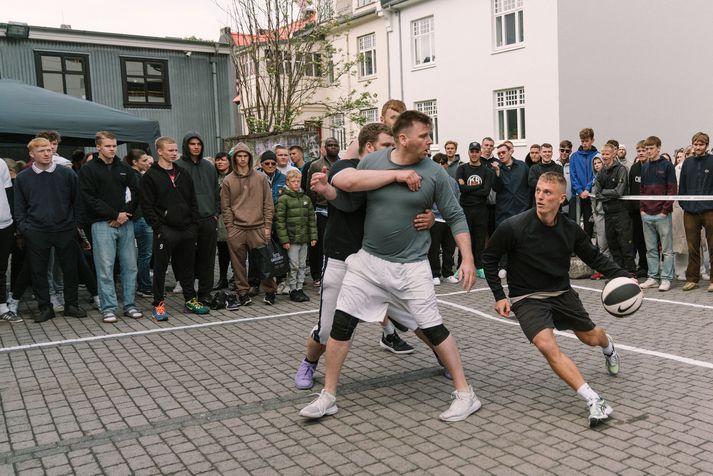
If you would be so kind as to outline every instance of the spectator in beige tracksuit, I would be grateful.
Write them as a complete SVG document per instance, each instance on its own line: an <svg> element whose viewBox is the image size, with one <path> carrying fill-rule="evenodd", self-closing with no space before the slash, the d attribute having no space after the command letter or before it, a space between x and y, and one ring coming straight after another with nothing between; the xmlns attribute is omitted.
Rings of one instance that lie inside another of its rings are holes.
<svg viewBox="0 0 713 476"><path fill-rule="evenodd" d="M234 170L226 176L221 186L221 210L227 233L227 241L236 284L240 305L247 305L252 302L248 294L249 287L246 269L246 260L248 251L270 243L274 207L271 188L265 175L253 168L253 156L245 144L239 143L228 153ZM276 284L273 278L263 280L262 285L266 292L264 302L269 305L275 304Z"/></svg>

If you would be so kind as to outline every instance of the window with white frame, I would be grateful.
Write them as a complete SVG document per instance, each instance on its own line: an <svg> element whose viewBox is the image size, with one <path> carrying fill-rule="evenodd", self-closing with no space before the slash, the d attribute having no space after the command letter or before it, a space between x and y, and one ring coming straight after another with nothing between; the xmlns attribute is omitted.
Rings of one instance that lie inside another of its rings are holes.
<svg viewBox="0 0 713 476"><path fill-rule="evenodd" d="M494 29L495 33L495 48L503 48L524 42L523 11L523 4L524 0L493 0Z"/></svg>
<svg viewBox="0 0 713 476"><path fill-rule="evenodd" d="M378 0L357 0L356 4L357 8L359 8L376 2Z"/></svg>
<svg viewBox="0 0 713 476"><path fill-rule="evenodd" d="M373 76L376 74L376 56L375 33L357 37L357 47L359 55L359 77L362 78Z"/></svg>
<svg viewBox="0 0 713 476"><path fill-rule="evenodd" d="M378 122L379 117L378 108L370 108L368 109L364 109L360 111L361 116L364 120L364 124L374 123Z"/></svg>
<svg viewBox="0 0 713 476"><path fill-rule="evenodd" d="M498 134L499 140L520 140L526 138L525 117L525 97L524 88L515 88L506 90L496 91L496 107Z"/></svg>
<svg viewBox="0 0 713 476"><path fill-rule="evenodd" d="M347 147L346 138L345 119L344 114L335 114L330 117L331 121L331 128L332 136L337 139L341 150L346 150Z"/></svg>
<svg viewBox="0 0 713 476"><path fill-rule="evenodd" d="M437 103L435 99L434 100L430 100L415 102L415 109L429 116L433 120L432 139L434 144L438 144L438 124L437 107Z"/></svg>
<svg viewBox="0 0 713 476"><path fill-rule="evenodd" d="M411 22L413 54L413 66L419 66L435 62L435 51L434 20L433 16L419 19Z"/></svg>

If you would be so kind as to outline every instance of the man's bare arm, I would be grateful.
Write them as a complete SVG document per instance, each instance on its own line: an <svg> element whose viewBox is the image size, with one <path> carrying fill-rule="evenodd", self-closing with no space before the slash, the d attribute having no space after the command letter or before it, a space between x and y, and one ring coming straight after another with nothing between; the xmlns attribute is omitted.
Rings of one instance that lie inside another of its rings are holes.
<svg viewBox="0 0 713 476"><path fill-rule="evenodd" d="M411 191L416 191L420 189L421 179L419 175L413 170L368 170L346 169L336 174L332 179L332 185L344 191L351 192L361 192L375 190L395 182L405 183Z"/></svg>

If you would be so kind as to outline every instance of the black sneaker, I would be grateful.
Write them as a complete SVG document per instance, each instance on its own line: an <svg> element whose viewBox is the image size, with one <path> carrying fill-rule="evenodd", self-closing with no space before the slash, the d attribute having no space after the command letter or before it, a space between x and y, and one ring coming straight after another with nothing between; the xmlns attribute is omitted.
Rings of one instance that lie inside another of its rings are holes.
<svg viewBox="0 0 713 476"><path fill-rule="evenodd" d="M238 298L240 306L246 306L251 304L252 302L252 300L249 295L245 294L247 295L242 295L238 296Z"/></svg>
<svg viewBox="0 0 713 476"><path fill-rule="evenodd" d="M270 305L274 305L276 300L276 293L266 293L263 300L265 304Z"/></svg>
<svg viewBox="0 0 713 476"><path fill-rule="evenodd" d="M227 294L223 291L219 291L214 294L212 299L210 305L211 310L219 310L225 308L226 306Z"/></svg>
<svg viewBox="0 0 713 476"><path fill-rule="evenodd" d="M291 301L296 302L303 302L300 293L300 291L296 290L291 290L289 294L289 297Z"/></svg>
<svg viewBox="0 0 713 476"><path fill-rule="evenodd" d="M388 336L384 336L382 332L382 337L380 342L380 346L385 349L393 353L398 354L409 354L414 351L414 347L410 345L406 342L400 338L396 331Z"/></svg>
<svg viewBox="0 0 713 476"><path fill-rule="evenodd" d="M300 296L301 302L306 302L310 301L310 298L304 293L303 289L300 289L296 291L298 292Z"/></svg>
<svg viewBox="0 0 713 476"><path fill-rule="evenodd" d="M12 311L7 310L7 312L1 315L0 316L0 322L5 322L16 323L21 322L24 320L18 316Z"/></svg>
<svg viewBox="0 0 713 476"><path fill-rule="evenodd" d="M153 298L153 294L152 290L139 289L136 291L136 295L143 298Z"/></svg>
<svg viewBox="0 0 713 476"><path fill-rule="evenodd" d="M55 315L54 311L52 307L48 307L41 310L39 316L35 317L34 320L37 323L39 323L47 321L55 317Z"/></svg>
<svg viewBox="0 0 713 476"><path fill-rule="evenodd" d="M227 294L225 298L225 306L226 310L230 311L234 311L238 310L241 304L236 296L231 294Z"/></svg>

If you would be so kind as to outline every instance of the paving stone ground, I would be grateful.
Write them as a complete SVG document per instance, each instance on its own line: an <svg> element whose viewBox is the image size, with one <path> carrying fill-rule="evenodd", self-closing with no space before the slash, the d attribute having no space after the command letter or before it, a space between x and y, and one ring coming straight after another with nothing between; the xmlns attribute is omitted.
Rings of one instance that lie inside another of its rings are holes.
<svg viewBox="0 0 713 476"><path fill-rule="evenodd" d="M455 284L438 286L441 310L462 351L466 372L484 406L464 422L444 424L436 416L449 405L451 388L429 350L410 333L403 336L418 348L412 355L396 356L378 348L379 325L360 325L340 383L337 414L314 423L300 418L298 412L323 385L322 363L313 392L295 390L292 377L303 355L306 336L317 319L317 292L307 285L312 302L296 304L281 296L273 307L259 300L235 312L215 311L206 317L185 314L177 295L168 299L169 322L122 319L115 325L102 324L97 310L84 319L58 317L42 325L31 322L32 308L22 305L23 323L0 325L0 474L15 474L371 474L692 474L713 473L713 295L701 290L685 293L678 286L666 294L647 289L644 307L633 317L617 320L603 312L598 291L604 283L584 280L573 282L593 318L614 336L622 356L622 372L616 379L607 375L601 353L563 335L558 341L580 368L591 386L609 400L615 410L610 422L592 430L586 425L587 405L558 379L512 321L495 317L492 295L487 289L463 294ZM137 301L147 311L151 300Z"/></svg>

